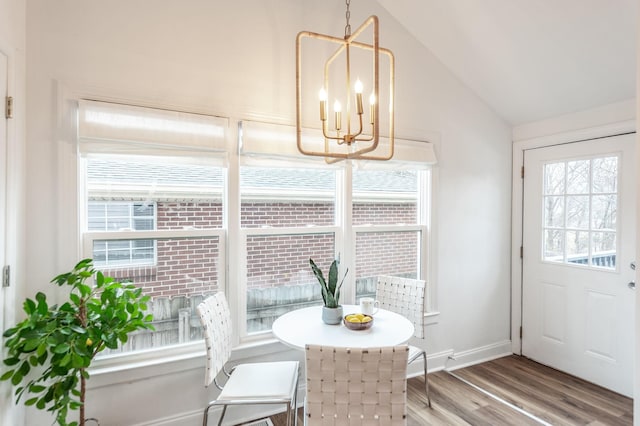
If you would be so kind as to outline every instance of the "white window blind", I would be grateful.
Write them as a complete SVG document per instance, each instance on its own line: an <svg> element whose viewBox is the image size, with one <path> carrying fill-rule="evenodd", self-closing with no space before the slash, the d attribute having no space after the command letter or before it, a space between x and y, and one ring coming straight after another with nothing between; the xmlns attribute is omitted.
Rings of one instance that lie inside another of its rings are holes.
<svg viewBox="0 0 640 426"><path fill-rule="evenodd" d="M226 150L226 133L228 126L228 119L209 115L189 113L89 100L80 100L78 106L78 138L81 153L118 152L129 152L170 149L195 150L209 152L220 152Z"/></svg>
<svg viewBox="0 0 640 426"><path fill-rule="evenodd" d="M239 124L240 144L240 153L243 157L243 164L248 164L259 161L260 158L281 159L285 158L323 165L327 165L322 157L305 156L298 151L296 143L296 128L292 126L247 121L243 121ZM357 168L378 169L392 168L399 169L425 170L430 168L437 163L436 155L433 144L428 142L400 139L396 138L394 145L394 155L392 159L387 161L363 160L354 161ZM323 141L321 131L316 129L303 129L302 138L308 138L310 142L305 142L306 146L318 145L313 148L321 151ZM381 144L388 144L388 138L381 138ZM342 162L338 162L334 164L339 166Z"/></svg>

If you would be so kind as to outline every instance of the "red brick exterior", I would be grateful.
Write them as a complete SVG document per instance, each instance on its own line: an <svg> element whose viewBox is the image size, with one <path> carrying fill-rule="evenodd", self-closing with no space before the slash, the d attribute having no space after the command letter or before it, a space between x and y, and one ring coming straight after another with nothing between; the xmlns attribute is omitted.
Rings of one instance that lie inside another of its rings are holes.
<svg viewBox="0 0 640 426"><path fill-rule="evenodd" d="M104 273L119 279L129 279L145 288L145 293L153 297L212 293L220 289L217 270L225 265L219 265L219 241L215 238L157 240L157 262L155 266L130 268L108 269ZM309 267L310 256L325 271L334 257L334 239L332 234L310 235L249 236L247 240L247 266L248 288L270 287L308 283L315 280ZM357 264L357 279L384 274L398 274L413 273L417 270L416 261L418 248L415 233L397 233L389 234L370 233L359 235L356 242ZM244 228L306 226L310 224L325 226L333 224L334 208L332 204L320 202L280 203L254 202L242 204L241 221ZM157 202L157 230L193 228L219 228L223 225L221 203L167 202ZM354 224L377 224L416 223L416 204L362 203L353 206ZM387 269L392 264L393 271Z"/></svg>

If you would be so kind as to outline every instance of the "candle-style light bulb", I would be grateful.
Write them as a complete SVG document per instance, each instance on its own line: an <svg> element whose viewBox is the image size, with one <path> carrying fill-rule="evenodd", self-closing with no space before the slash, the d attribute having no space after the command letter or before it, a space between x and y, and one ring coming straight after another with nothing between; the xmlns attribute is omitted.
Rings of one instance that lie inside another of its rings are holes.
<svg viewBox="0 0 640 426"><path fill-rule="evenodd" d="M319 92L320 108L320 117L321 121L326 121L326 109L327 93L324 88L321 88Z"/></svg>
<svg viewBox="0 0 640 426"><path fill-rule="evenodd" d="M334 104L335 120L335 129L340 131L341 127L341 105L340 103L337 99Z"/></svg>
<svg viewBox="0 0 640 426"><path fill-rule="evenodd" d="M373 125L375 121L375 106L376 100L375 93L371 93L370 98L369 96L370 108L370 124L372 124Z"/></svg>
<svg viewBox="0 0 640 426"><path fill-rule="evenodd" d="M361 94L362 94L363 89L363 85L361 81L358 78L357 80L354 87L356 93Z"/></svg>
<svg viewBox="0 0 640 426"><path fill-rule="evenodd" d="M357 80L354 89L355 89L356 97L356 102L357 112L358 116L363 114L363 109L362 96L363 86L362 82L358 79Z"/></svg>

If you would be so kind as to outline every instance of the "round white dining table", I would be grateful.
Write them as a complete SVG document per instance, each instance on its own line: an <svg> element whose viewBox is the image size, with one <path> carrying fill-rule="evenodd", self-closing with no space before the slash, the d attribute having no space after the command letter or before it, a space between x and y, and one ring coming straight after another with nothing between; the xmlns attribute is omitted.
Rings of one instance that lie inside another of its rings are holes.
<svg viewBox="0 0 640 426"><path fill-rule="evenodd" d="M295 310L282 315L276 319L272 326L272 331L275 337L286 345L299 350L304 350L306 344L313 344L340 347L360 348L390 346L405 344L414 335L414 326L408 319L401 315L381 308L373 317L373 326L366 330L350 330L344 324L332 325L325 324L322 320L322 306L313 306ZM343 305L344 315L359 312L359 305Z"/></svg>

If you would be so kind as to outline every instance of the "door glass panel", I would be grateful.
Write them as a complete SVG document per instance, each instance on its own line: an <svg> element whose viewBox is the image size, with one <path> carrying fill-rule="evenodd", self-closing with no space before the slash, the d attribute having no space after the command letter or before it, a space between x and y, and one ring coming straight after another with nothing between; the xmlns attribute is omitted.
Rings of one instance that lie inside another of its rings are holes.
<svg viewBox="0 0 640 426"><path fill-rule="evenodd" d="M556 262L563 262L564 231L556 230L544 230L544 260Z"/></svg>
<svg viewBox="0 0 640 426"><path fill-rule="evenodd" d="M590 168L589 164L589 160L582 160L578 161L571 161L567 163L567 194L589 194L589 172Z"/></svg>
<svg viewBox="0 0 640 426"><path fill-rule="evenodd" d="M566 249L569 262L576 263L587 264L588 259L589 241L589 232L579 231L566 231Z"/></svg>
<svg viewBox="0 0 640 426"><path fill-rule="evenodd" d="M616 230L616 208L617 206L616 195L598 195L593 197L592 202L592 226L594 229L605 230L603 229L612 230Z"/></svg>
<svg viewBox="0 0 640 426"><path fill-rule="evenodd" d="M567 196L567 216L566 218L567 228L585 229L589 229L589 196Z"/></svg>
<svg viewBox="0 0 640 426"><path fill-rule="evenodd" d="M550 227L564 227L564 197L556 196L546 196L544 200L545 202L544 216L544 220L545 226Z"/></svg>
<svg viewBox="0 0 640 426"><path fill-rule="evenodd" d="M557 194L564 194L565 190L565 163L552 163L545 165L544 180L544 194L548 195Z"/></svg>
<svg viewBox="0 0 640 426"><path fill-rule="evenodd" d="M618 157L606 157L604 158L598 158L593 160L593 170L592 193L617 193L617 181Z"/></svg>
<svg viewBox="0 0 640 426"><path fill-rule="evenodd" d="M546 261L611 269L616 269L617 202L618 157L614 156L603 157L548 163L544 165L544 196L542 258Z"/></svg>

